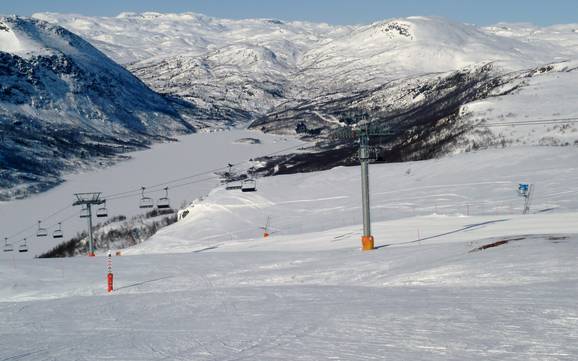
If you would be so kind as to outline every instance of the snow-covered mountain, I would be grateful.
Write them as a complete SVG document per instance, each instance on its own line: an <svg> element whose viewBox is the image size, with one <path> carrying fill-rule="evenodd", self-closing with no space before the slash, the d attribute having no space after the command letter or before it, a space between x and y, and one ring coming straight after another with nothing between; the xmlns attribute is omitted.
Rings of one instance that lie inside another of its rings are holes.
<svg viewBox="0 0 578 361"><path fill-rule="evenodd" d="M84 40L63 28L40 20L16 17L1 17L0 22L0 161L2 175L0 183L1 197L24 196L31 190L40 190L61 181L60 175L63 170L71 170L83 164L90 159L101 158L103 162L110 162L110 157L128 150L142 148L154 140L159 140L175 134L193 132L197 124L191 121L196 112L194 107L173 102L153 91L137 78Z"/></svg>
<svg viewBox="0 0 578 361"><path fill-rule="evenodd" d="M279 113L309 108L312 103L322 103L328 100L358 98L360 93L369 98L366 108L353 112L348 102L334 103L330 112L315 108L313 115L302 119L310 130L325 119L337 124L345 122L341 117L348 113L355 118L346 120L349 125L362 120L355 114L375 117L374 107L382 109L400 108L399 100L413 111L428 112L417 84L423 85L435 93L437 82L445 83L457 73L465 75L454 83L463 90L481 69L491 64L490 78L500 78L491 86L515 89L531 88L541 80L520 81L521 77L550 64L558 64L578 59L578 25L564 25L542 28L525 24L501 24L484 28L435 17L413 17L387 20L368 25L342 26L262 19L236 20L219 19L197 14L124 13L116 17L94 17L47 13L39 13L35 17L60 24L82 35L113 58L128 65L131 70L155 90L188 100L198 107L237 120L259 119L254 125L275 122ZM451 113L468 103L505 93L503 98L523 109L526 99L515 91L498 91L473 98L467 96L443 113ZM567 92L574 75L565 70L540 79L560 78L567 86L559 90L551 87L536 89L540 96L572 98ZM546 118L557 112L558 104L552 104L532 116ZM272 124L264 129L291 133L281 124ZM512 117L511 111L507 111L494 117ZM388 96L382 97L383 89L388 89ZM514 142L520 139L515 137L507 141ZM511 72L523 72L514 77Z"/></svg>
<svg viewBox="0 0 578 361"><path fill-rule="evenodd" d="M213 18L195 13L173 14L145 13L141 14L124 13L112 18L43 13L33 15L38 18L59 24L83 36L110 56L123 64L157 91L181 97L210 112L222 107L222 115L235 120L248 121L287 99L287 93L291 87L291 75L299 70L298 64L303 55L313 47L349 33L351 28L301 22L284 22L268 19L230 20Z"/></svg>
<svg viewBox="0 0 578 361"><path fill-rule="evenodd" d="M63 26L83 36L95 46L128 68L151 88L178 103L180 107L194 107L197 119L238 124L252 123L254 129L322 140L336 128L370 119L396 130L398 136L386 145L389 154L380 156L386 160L413 160L486 146L521 144L570 145L578 140L575 123L517 128L496 126L503 121L526 123L530 120L571 117L578 115L575 65L578 58L578 26L568 25L544 28L520 24L504 24L483 28L434 17L413 17L389 20L361 26L342 26L261 19L235 20L219 19L197 14L124 13L116 17L91 17L76 15L41 13L33 16ZM351 162L355 154L351 147L339 147L339 153L325 154L335 161L323 161L324 167ZM292 171L318 169L307 156L293 158ZM22 52L10 41L5 41L7 51ZM324 150L331 153L336 144L331 142ZM549 102L535 102L546 98Z"/></svg>

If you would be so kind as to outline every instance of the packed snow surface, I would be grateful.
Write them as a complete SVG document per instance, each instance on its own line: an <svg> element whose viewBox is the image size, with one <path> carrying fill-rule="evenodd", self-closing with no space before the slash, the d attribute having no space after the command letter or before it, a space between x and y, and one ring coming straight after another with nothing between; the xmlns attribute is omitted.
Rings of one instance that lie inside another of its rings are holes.
<svg viewBox="0 0 578 361"><path fill-rule="evenodd" d="M484 241L434 244L424 243L384 248L370 253L362 253L353 248L303 252L297 246L293 252L197 253L113 258L117 290L108 296L105 290L105 258L2 262L0 286L0 356L4 360L100 360L104 359L125 360L423 360L575 360L578 354L577 272L578 237L528 236L499 247L470 253L474 247L482 245Z"/></svg>
<svg viewBox="0 0 578 361"><path fill-rule="evenodd" d="M244 193L217 188L206 199L195 204L183 220L159 233L156 237L112 260L116 291L106 294L106 257L41 260L5 259L0 264L0 358L4 360L99 360L104 358L119 360L386 360L575 360L578 356L578 284L578 217L575 180L578 151L570 146L485 151L430 161L370 166L376 250L364 253L359 250L359 171L357 167L335 169L327 172L260 179L257 193ZM520 215L521 202L515 191L518 182L531 182L537 187L531 215ZM271 214L270 237L264 239L258 226L265 226L266 216Z"/></svg>

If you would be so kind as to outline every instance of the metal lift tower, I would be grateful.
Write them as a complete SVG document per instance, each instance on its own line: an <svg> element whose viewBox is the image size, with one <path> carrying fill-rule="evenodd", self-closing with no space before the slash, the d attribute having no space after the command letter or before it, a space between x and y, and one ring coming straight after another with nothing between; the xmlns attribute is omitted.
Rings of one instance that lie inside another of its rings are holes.
<svg viewBox="0 0 578 361"><path fill-rule="evenodd" d="M92 193L75 193L77 200L73 204L73 206L85 206L87 210L88 225L89 243L89 251L88 256L94 257L95 256L93 244L92 217L92 212L91 207L94 205L100 205L105 203L105 199L100 199L101 192L94 192Z"/></svg>
<svg viewBox="0 0 578 361"><path fill-rule="evenodd" d="M361 166L362 205L363 217L363 226L362 247L363 251L369 251L374 249L374 238L371 232L370 196L369 179L369 163L371 159L370 137L381 137L395 135L389 129L373 125L369 122L365 122L356 129L347 128L346 130L340 130L337 134L339 138L346 139L358 139L359 145L359 158Z"/></svg>

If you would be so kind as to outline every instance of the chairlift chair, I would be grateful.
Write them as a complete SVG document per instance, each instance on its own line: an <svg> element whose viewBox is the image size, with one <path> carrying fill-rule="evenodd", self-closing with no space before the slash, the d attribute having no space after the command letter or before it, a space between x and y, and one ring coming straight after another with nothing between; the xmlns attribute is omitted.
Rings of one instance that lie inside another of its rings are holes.
<svg viewBox="0 0 578 361"><path fill-rule="evenodd" d="M101 207L97 209L97 215L96 213L97 218L103 218L108 217L108 212L106 206L106 201L104 201Z"/></svg>
<svg viewBox="0 0 578 361"><path fill-rule="evenodd" d="M242 189L242 182L240 181L235 181L234 178L232 168L233 170L234 165L229 163L228 166L228 170L226 178L226 184L225 189L228 190L235 190Z"/></svg>
<svg viewBox="0 0 578 361"><path fill-rule="evenodd" d="M255 192L256 190L256 181L253 179L249 179L242 182L241 191L244 192Z"/></svg>
<svg viewBox="0 0 578 361"><path fill-rule="evenodd" d="M4 252L12 252L14 249L12 245L13 244L8 243L8 238L5 238L5 243L3 249Z"/></svg>
<svg viewBox="0 0 578 361"><path fill-rule="evenodd" d="M90 214L88 208L88 206L86 206L81 209L80 218L89 218Z"/></svg>
<svg viewBox="0 0 578 361"><path fill-rule="evenodd" d="M39 237L45 237L49 234L48 233L47 229L42 227L41 224L42 223L39 219L38 223L38 227L36 236Z"/></svg>
<svg viewBox="0 0 578 361"><path fill-rule="evenodd" d="M63 233L61 224L59 221L58 225L58 229L54 230L52 236L54 239L58 239L63 238Z"/></svg>
<svg viewBox="0 0 578 361"><path fill-rule="evenodd" d="M19 253L24 253L28 252L28 248L26 238L24 238L21 243L18 250Z"/></svg>
<svg viewBox="0 0 578 361"><path fill-rule="evenodd" d="M235 190L242 189L242 183L240 182L228 182L225 188L227 190Z"/></svg>
<svg viewBox="0 0 578 361"><path fill-rule="evenodd" d="M144 195L145 189L147 189L143 186L142 188L141 186L141 198L139 208L144 209L148 208L152 208L154 207L154 203L153 199Z"/></svg>
<svg viewBox="0 0 578 361"><path fill-rule="evenodd" d="M166 196L159 198L157 205L157 208L160 209L169 209L170 207L170 201L168 197L168 187L164 187L165 195Z"/></svg>

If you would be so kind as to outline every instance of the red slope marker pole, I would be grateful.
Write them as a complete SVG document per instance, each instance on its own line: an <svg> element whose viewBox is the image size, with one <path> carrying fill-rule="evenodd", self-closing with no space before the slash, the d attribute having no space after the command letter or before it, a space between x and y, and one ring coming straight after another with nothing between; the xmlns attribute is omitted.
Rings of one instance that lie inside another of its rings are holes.
<svg viewBox="0 0 578 361"><path fill-rule="evenodd" d="M107 290L109 293L113 291L113 282L112 263L112 253L109 249L107 257L107 268L108 272L107 277Z"/></svg>

